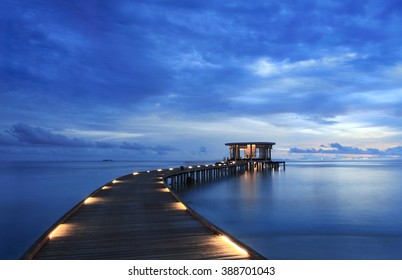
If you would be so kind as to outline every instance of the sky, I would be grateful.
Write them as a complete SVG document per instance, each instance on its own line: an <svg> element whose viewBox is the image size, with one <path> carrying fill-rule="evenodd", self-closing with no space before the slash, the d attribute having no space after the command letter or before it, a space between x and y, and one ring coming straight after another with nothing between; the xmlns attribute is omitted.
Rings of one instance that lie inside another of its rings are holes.
<svg viewBox="0 0 402 280"><path fill-rule="evenodd" d="M30 0L1 0L0 6L0 160L147 160L213 160L228 156L227 142L246 141L276 142L272 158L289 159L399 158L402 154L402 3L391 0L344 1L294 0L273 1L135 0L90 0L86 1Z"/></svg>

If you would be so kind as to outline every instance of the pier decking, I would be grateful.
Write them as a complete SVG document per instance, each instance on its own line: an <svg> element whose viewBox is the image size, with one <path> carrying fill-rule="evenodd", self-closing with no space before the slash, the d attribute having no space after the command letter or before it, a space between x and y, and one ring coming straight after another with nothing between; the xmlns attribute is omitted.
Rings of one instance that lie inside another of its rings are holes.
<svg viewBox="0 0 402 280"><path fill-rule="evenodd" d="M204 167L156 170L130 174L119 178L97 190L63 217L30 248L22 258L27 259L162 259L263 259L264 257L231 237L231 240L243 246L245 252L225 241L224 233L218 228L199 217L190 209L183 205L165 183L178 184L182 178L191 178L191 173L195 180L207 179L207 176L223 176L239 170L240 166Z"/></svg>

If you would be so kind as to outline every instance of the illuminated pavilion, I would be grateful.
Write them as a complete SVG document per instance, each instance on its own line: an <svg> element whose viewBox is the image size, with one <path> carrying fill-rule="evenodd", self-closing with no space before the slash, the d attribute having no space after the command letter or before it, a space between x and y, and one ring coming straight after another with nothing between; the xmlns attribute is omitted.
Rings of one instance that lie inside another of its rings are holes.
<svg viewBox="0 0 402 280"><path fill-rule="evenodd" d="M229 160L256 160L271 161L271 154L272 146L276 144L273 142L236 142L234 143L227 143L224 145L229 146L230 154Z"/></svg>
<svg viewBox="0 0 402 280"><path fill-rule="evenodd" d="M285 167L285 161L272 161L271 156L271 152L274 142L234 142L230 143L227 143L224 145L229 146L229 161L247 161L254 166L263 168L265 166L270 167L277 168L281 165Z"/></svg>

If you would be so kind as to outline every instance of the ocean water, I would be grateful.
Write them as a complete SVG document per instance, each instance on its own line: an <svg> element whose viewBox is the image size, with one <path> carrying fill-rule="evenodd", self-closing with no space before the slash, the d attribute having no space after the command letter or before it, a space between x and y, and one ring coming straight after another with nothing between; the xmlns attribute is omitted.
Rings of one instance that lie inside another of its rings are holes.
<svg viewBox="0 0 402 280"><path fill-rule="evenodd" d="M180 197L184 200L195 210L209 220L270 259L303 260L339 260L402 259L402 161L334 161L332 162L287 162L286 170L259 172L248 172L238 177L233 177L195 187L180 193Z"/></svg>
<svg viewBox="0 0 402 280"><path fill-rule="evenodd" d="M339 162L288 162L285 171L249 172L237 177L232 177L199 186L180 193L181 197L198 212L217 225L230 233L265 256L272 259L402 259L402 162L398 161L377 161ZM193 163L172 161L170 162L0 162L0 259L18 259L39 236L64 214L85 197L104 184L116 178L133 172L168 167L174 167Z"/></svg>
<svg viewBox="0 0 402 280"><path fill-rule="evenodd" d="M95 162L42 162L28 161L26 162L0 162L0 259L17 259L54 223L63 215L89 194L106 183L118 177L137 171L141 171L166 167L175 167L184 164L183 162Z"/></svg>

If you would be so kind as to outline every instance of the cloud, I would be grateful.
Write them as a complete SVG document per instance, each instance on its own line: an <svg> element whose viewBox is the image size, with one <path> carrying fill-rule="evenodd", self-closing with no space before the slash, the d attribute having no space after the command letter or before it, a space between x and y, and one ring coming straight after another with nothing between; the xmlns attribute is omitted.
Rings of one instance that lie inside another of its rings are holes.
<svg viewBox="0 0 402 280"><path fill-rule="evenodd" d="M201 139L207 134L211 142L225 137L226 121L234 117L260 120L264 123L253 126L255 133L265 133L265 125L288 128L280 136L288 147L300 142L300 131L315 131L313 142L327 142L333 139L346 143L358 135L356 127L360 129L360 139L366 137L365 129L370 128L372 138L366 140L373 144L373 138L380 143L399 143L401 138L402 87L401 72L402 59L400 30L402 13L397 1L370 0L364 5L349 1L229 1L138 1L120 0L112 1L17 1L5 0L0 2L0 98L2 105L0 112L0 126L2 130L19 123L30 123L35 126L9 129L10 133L0 134L0 145L72 147L133 153L146 150L152 153L168 151L162 147L157 148L158 143L165 143L166 137L161 131L169 131L168 138L177 140L177 145L183 148L188 140ZM238 127L233 136L246 139L249 135L247 128ZM140 117L141 123L125 123L133 116ZM152 144L144 139L156 135L160 138L151 137ZM197 142L195 148L208 144Z"/></svg>
<svg viewBox="0 0 402 280"><path fill-rule="evenodd" d="M130 143L124 142L119 146L121 149L132 150L144 150L145 148L145 146L141 144L135 143Z"/></svg>
<svg viewBox="0 0 402 280"><path fill-rule="evenodd" d="M180 54L179 55L178 57L169 62L179 69L193 68L197 69L215 68L220 66L207 61L198 51L194 50L192 52Z"/></svg>
<svg viewBox="0 0 402 280"><path fill-rule="evenodd" d="M29 125L23 124L18 124L11 126L13 127L5 132L10 136L5 144L13 145L11 144L25 146L29 145L40 146L52 146L75 147L91 147L93 143L77 138L69 138L65 136L58 134L53 133L47 130L40 127L33 127ZM5 137L2 139L7 139ZM9 141L12 139L13 141Z"/></svg>
<svg viewBox="0 0 402 280"><path fill-rule="evenodd" d="M155 153L159 155L165 155L169 152L175 151L179 150L168 145L163 145L149 146L137 143L130 143L124 142L118 147L121 149L127 150L131 150L145 154L151 153Z"/></svg>
<svg viewBox="0 0 402 280"><path fill-rule="evenodd" d="M95 146L96 148L105 149L110 149L115 147L115 144L104 142L95 142Z"/></svg>
<svg viewBox="0 0 402 280"><path fill-rule="evenodd" d="M276 75L283 75L289 73L295 73L314 70L319 71L324 71L341 65L352 61L358 58L356 53L346 53L338 56L328 56L317 59L299 60L301 61L291 62L287 60L279 62L275 62L270 58L264 57L259 59L255 62L248 66L248 67L255 75L263 77L268 77Z"/></svg>
<svg viewBox="0 0 402 280"><path fill-rule="evenodd" d="M41 127L35 127L25 124L16 124L2 134L0 134L0 146L6 147L33 148L39 149L41 148L46 149L50 148L65 149L74 149L78 150L84 148L94 150L117 150L117 149L133 151L140 154L146 155L150 153L152 154L165 155L171 152L178 151L178 149L168 145L154 145L154 146L137 143L114 141L116 142L97 141L87 140L83 138L72 138L56 133L50 131Z"/></svg>
<svg viewBox="0 0 402 280"><path fill-rule="evenodd" d="M289 153L317 154L338 154L361 155L385 156L402 156L402 146L398 146L389 148L382 150L375 148L371 148L363 149L355 147L349 146L344 146L338 143L332 143L327 146L323 145L319 148L314 148L302 149L295 147L289 148Z"/></svg>

